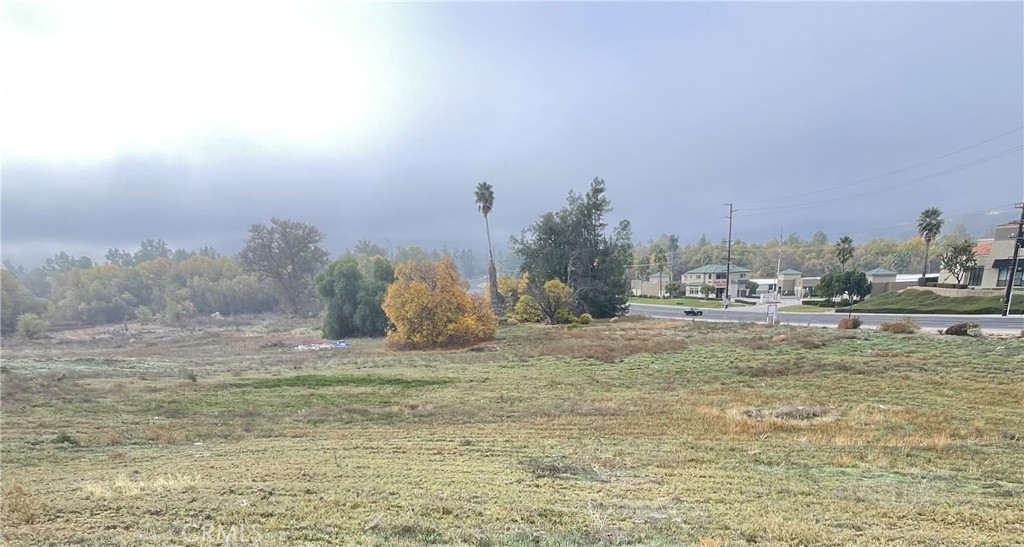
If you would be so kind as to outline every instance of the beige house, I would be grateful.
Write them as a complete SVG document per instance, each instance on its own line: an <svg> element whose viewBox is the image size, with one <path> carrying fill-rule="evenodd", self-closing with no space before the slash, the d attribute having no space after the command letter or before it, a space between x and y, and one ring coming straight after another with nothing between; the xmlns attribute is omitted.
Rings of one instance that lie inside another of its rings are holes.
<svg viewBox="0 0 1024 547"><path fill-rule="evenodd" d="M631 280L631 292L633 296L648 296L660 298L665 298L670 296L667 287L672 282L671 273L658 273L651 276L645 280Z"/></svg>
<svg viewBox="0 0 1024 547"><path fill-rule="evenodd" d="M745 291L745 284L750 278L751 270L741 266L733 265L728 269L726 265L718 264L711 264L685 272L682 277L682 283L687 297L704 297L700 290L704 283L714 287L713 297L722 299L728 287L730 297L734 298L742 294L741 290Z"/></svg>
<svg viewBox="0 0 1024 547"><path fill-rule="evenodd" d="M969 287L983 289L992 289L1005 288L1012 276L1014 287L1023 287L1022 275L1024 271L1024 260L1018 260L1016 272L1011 276L1013 250L1018 230L1018 221L1014 221L996 226L994 238L979 239L974 249L977 266L968 272L962 282ZM953 284L957 283L956 279L946 270L942 269L939 274L939 282Z"/></svg>

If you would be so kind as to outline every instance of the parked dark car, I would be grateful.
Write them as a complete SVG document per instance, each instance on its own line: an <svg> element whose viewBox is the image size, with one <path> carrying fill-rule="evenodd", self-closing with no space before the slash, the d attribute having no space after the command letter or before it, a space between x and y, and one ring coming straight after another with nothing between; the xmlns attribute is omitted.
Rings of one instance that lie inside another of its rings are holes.
<svg viewBox="0 0 1024 547"><path fill-rule="evenodd" d="M703 315L703 310L700 310L694 307L690 307L690 308L684 310L684 314L690 316L699 316Z"/></svg>

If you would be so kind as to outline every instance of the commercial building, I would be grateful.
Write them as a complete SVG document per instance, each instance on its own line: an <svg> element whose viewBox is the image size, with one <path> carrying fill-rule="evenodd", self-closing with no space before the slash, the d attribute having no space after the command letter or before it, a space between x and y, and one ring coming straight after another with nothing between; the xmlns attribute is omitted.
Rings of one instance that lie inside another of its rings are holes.
<svg viewBox="0 0 1024 547"><path fill-rule="evenodd" d="M974 250L976 266L967 272L961 283L973 288L986 289L1005 288L1011 279L1014 287L1024 287L1024 260L1019 260L1016 271L1011 273L1014 246L1018 231L1018 220L995 226L994 237L977 240ZM946 270L941 269L939 275L939 283L957 284L957 280Z"/></svg>
<svg viewBox="0 0 1024 547"><path fill-rule="evenodd" d="M701 297L705 296L701 293L701 287L706 284L714 288L712 295L716 298L723 298L727 288L731 297L741 296L741 290L745 291L746 282L750 280L751 269L733 264L729 269L726 265L718 264L710 264L685 272L682 277L682 282L686 296Z"/></svg>

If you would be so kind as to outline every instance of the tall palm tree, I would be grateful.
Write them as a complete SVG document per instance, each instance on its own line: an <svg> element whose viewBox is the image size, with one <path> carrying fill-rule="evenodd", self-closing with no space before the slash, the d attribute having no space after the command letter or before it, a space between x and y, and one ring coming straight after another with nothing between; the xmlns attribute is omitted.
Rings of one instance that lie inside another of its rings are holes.
<svg viewBox="0 0 1024 547"><path fill-rule="evenodd" d="M926 245L922 279L927 276L930 246L939 234L944 223L942 216L942 211L936 207L929 207L920 214L917 224L918 232L924 240Z"/></svg>
<svg viewBox="0 0 1024 547"><path fill-rule="evenodd" d="M834 256L840 263L844 272L846 263L852 259L855 249L852 238L849 236L843 236L835 243L833 251Z"/></svg>
<svg viewBox="0 0 1024 547"><path fill-rule="evenodd" d="M663 298L663 279L668 259L667 252L662 246L656 246L651 254L650 259L651 265L654 266L659 275L659 298Z"/></svg>
<svg viewBox="0 0 1024 547"><path fill-rule="evenodd" d="M489 222L488 217L493 208L494 202L494 193L493 188L488 182L481 182L476 186L475 197L475 201L479 211L484 217L488 243L489 259L488 274L489 294L492 307L496 312L498 309L498 298L497 277L492 245L489 230Z"/></svg>

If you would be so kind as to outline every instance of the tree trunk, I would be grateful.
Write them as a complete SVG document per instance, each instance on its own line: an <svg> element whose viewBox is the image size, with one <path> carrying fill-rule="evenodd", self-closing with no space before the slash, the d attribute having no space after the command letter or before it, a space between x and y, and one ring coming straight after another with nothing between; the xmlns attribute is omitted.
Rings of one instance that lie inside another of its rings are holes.
<svg viewBox="0 0 1024 547"><path fill-rule="evenodd" d="M490 302L493 311L497 314L500 312L498 287L497 286L497 277L493 254L493 249L489 232L489 221L486 215L484 217L488 243L489 257L488 277Z"/></svg>
<svg viewBox="0 0 1024 547"><path fill-rule="evenodd" d="M925 279L928 273L928 261L931 241L929 239L925 239L926 245L926 249L924 262L923 269L922 279L923 279L922 283L926 284L921 286L926 286L927 281Z"/></svg>

